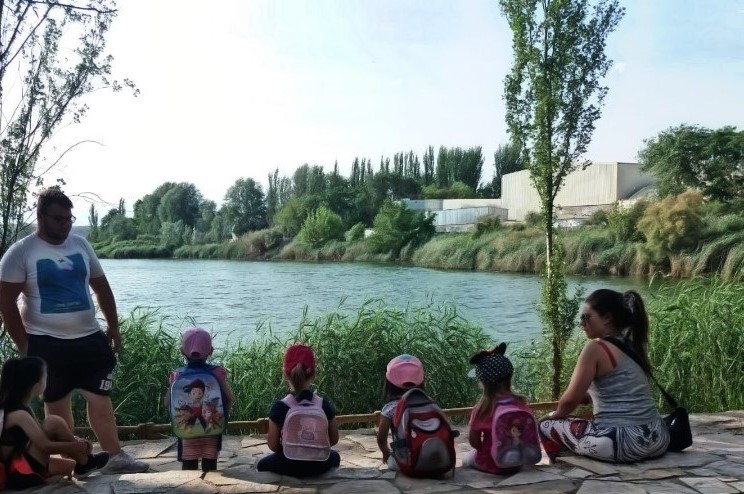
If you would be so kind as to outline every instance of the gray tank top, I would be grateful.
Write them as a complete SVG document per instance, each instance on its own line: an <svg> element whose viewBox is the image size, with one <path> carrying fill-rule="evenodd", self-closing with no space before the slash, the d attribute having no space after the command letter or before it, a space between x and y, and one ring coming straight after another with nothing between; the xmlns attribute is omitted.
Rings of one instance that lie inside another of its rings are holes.
<svg viewBox="0 0 744 494"><path fill-rule="evenodd" d="M588 390L593 402L594 414L594 422L599 426L632 426L648 424L659 420L660 416L652 396L649 381L642 368L634 361L623 353L618 356L615 368L605 375L594 380Z"/></svg>

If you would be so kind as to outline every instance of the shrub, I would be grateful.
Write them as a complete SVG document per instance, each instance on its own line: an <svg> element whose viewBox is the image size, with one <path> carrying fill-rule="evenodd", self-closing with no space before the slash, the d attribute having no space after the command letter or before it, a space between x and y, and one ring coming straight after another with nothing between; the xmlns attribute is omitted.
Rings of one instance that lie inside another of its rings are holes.
<svg viewBox="0 0 744 494"><path fill-rule="evenodd" d="M343 239L344 235L343 221L339 215L333 212L325 206L321 205L306 218L299 233L299 239L303 242L315 248L319 247L332 240L338 240Z"/></svg>
<svg viewBox="0 0 744 494"><path fill-rule="evenodd" d="M433 215L428 215L407 209L405 205L386 200L374 220L374 232L367 240L374 252L382 253L389 252L397 258L402 248L409 244L415 247L423 244L430 239L435 232Z"/></svg>
<svg viewBox="0 0 744 494"><path fill-rule="evenodd" d="M669 196L662 200L648 206L638 223L638 228L644 235L646 239L645 253L651 261L656 262L666 259L671 254L696 245L700 237L702 229L702 195L695 191L688 191L676 196Z"/></svg>
<svg viewBox="0 0 744 494"><path fill-rule="evenodd" d="M478 238L484 234L502 229L501 218L495 215L485 215L478 218L476 222L475 229L473 233L473 238Z"/></svg>
<svg viewBox="0 0 744 494"><path fill-rule="evenodd" d="M345 240L348 242L352 242L364 239L365 225L361 222L352 226L345 234Z"/></svg>
<svg viewBox="0 0 744 494"><path fill-rule="evenodd" d="M607 214L607 224L612 240L616 242L625 241L637 241L642 240L642 236L637 227L638 222L643 215L648 205L647 201L639 200L628 208L623 208L616 204Z"/></svg>

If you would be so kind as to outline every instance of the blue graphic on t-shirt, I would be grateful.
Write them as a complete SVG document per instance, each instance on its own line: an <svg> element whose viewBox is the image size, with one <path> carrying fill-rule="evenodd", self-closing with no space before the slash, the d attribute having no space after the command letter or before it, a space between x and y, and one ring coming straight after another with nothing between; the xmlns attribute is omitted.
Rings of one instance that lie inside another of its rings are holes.
<svg viewBox="0 0 744 494"><path fill-rule="evenodd" d="M72 255L50 259L41 259L37 261L37 282L41 301L40 308L41 314L77 312L91 309L87 280L87 268L81 253Z"/></svg>

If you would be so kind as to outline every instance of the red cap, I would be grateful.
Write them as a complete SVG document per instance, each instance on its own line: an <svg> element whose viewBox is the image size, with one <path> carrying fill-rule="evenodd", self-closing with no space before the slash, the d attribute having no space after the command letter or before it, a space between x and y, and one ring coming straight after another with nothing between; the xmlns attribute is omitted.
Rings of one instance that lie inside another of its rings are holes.
<svg viewBox="0 0 744 494"><path fill-rule="evenodd" d="M287 349L284 356L283 367L285 373L290 374L293 368L298 364L302 364L307 372L311 373L315 371L315 357L312 348L308 346L300 344L294 344Z"/></svg>

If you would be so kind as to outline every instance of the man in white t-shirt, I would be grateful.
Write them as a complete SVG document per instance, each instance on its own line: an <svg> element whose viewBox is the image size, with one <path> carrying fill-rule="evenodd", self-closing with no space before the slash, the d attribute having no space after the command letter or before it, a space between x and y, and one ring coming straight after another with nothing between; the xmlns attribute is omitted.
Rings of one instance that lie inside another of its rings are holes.
<svg viewBox="0 0 744 494"><path fill-rule="evenodd" d="M111 398L112 376L121 342L115 299L98 259L89 243L82 237L70 234L75 217L71 214L72 202L59 188L47 188L40 192L37 204L37 231L17 242L7 251L0 262L0 310L5 328L22 355L42 357L47 364L47 385L44 395L46 415L58 415L74 428L71 402L72 392L77 389L87 402L89 422L102 448L111 455L103 471L110 473L134 473L148 471L149 465L133 458L121 450ZM90 287L107 322L106 334L99 327Z"/></svg>

